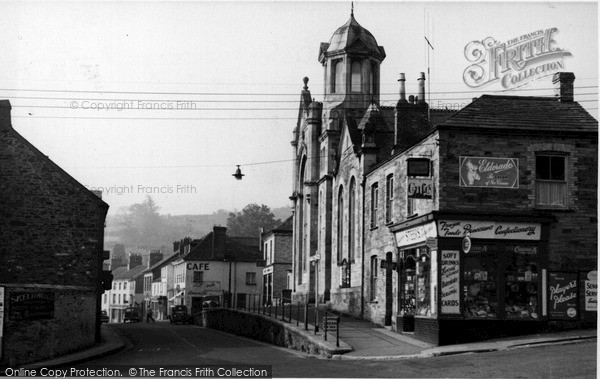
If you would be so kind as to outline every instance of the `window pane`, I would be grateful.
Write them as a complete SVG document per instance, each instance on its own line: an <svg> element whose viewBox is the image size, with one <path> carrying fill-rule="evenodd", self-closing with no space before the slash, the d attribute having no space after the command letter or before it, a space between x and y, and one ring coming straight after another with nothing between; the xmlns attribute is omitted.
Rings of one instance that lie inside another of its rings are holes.
<svg viewBox="0 0 600 379"><path fill-rule="evenodd" d="M343 63L342 61L338 61L335 65L335 73L334 88L333 92L336 93L344 93L343 88L344 90L343 83L344 85L343 76Z"/></svg>
<svg viewBox="0 0 600 379"><path fill-rule="evenodd" d="M431 265L429 253L426 248L421 248L417 250L418 254L417 261L417 272L416 295L416 305L417 307L416 314L423 316L431 316L430 299L430 279Z"/></svg>
<svg viewBox="0 0 600 379"><path fill-rule="evenodd" d="M506 277L505 290L505 306L506 318L529 319L538 319L538 309L537 305L539 281L538 270L538 253L535 247L526 248L521 247L517 253L512 252L512 258L506 268L505 279Z"/></svg>
<svg viewBox="0 0 600 379"><path fill-rule="evenodd" d="M497 253L487 246L479 252L473 252L464 256L463 260L464 270L463 274L464 300L464 308L463 313L465 317L484 318L497 318L498 314L498 297L497 284L498 278Z"/></svg>
<svg viewBox="0 0 600 379"><path fill-rule="evenodd" d="M536 156L536 179L550 179L550 157L546 156Z"/></svg>
<svg viewBox="0 0 600 379"><path fill-rule="evenodd" d="M556 156L550 158L550 162L551 172L550 178L553 180L564 180L565 178L565 161L564 157L560 157Z"/></svg>
<svg viewBox="0 0 600 379"><path fill-rule="evenodd" d="M351 87L351 91L356 92L360 92L361 90L361 67L360 62L353 62L352 65Z"/></svg>

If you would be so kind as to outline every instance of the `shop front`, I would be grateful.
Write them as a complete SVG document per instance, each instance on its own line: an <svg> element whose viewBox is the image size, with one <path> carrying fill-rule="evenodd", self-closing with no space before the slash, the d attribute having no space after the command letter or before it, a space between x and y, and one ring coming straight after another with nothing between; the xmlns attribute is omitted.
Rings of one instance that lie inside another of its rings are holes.
<svg viewBox="0 0 600 379"><path fill-rule="evenodd" d="M547 220L540 219L529 221L492 220L493 216L486 220L437 218L431 215L423 218L421 225L414 223L404 230L400 224L392 227L397 245L398 288L396 326L397 332L413 332L416 338L442 345L465 341L486 339L501 335L530 333L543 328L548 319L547 298L547 238L543 238L542 227Z"/></svg>

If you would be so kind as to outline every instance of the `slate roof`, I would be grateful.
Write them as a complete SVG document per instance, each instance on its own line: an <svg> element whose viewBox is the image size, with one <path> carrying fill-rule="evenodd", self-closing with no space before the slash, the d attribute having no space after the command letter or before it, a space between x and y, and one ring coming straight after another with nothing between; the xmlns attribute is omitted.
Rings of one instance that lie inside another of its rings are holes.
<svg viewBox="0 0 600 379"><path fill-rule="evenodd" d="M114 280L131 279L147 270L148 269L146 266L142 265L138 265L133 268L129 270L128 270L126 266L123 266L116 269L112 271L113 277Z"/></svg>
<svg viewBox="0 0 600 379"><path fill-rule="evenodd" d="M591 116L583 107L576 102L561 102L554 98L535 97L483 95L474 101L439 125L440 128L450 127L486 129L502 129L527 131L598 132L598 121Z"/></svg>
<svg viewBox="0 0 600 379"><path fill-rule="evenodd" d="M200 240L198 244L187 254L183 258L186 260L211 260L224 261L222 260L241 262L255 262L260 259L262 259L262 254L257 246L249 246L239 242L234 239L227 236L225 238L225 247L223 253L221 254L213 248L214 244L214 231L211 231Z"/></svg>
<svg viewBox="0 0 600 379"><path fill-rule="evenodd" d="M364 52L368 52L381 59L385 58L385 52L382 46L379 46L373 35L366 29L361 26L355 19L353 15L351 15L348 21L334 32L328 44L322 43L320 47L320 55L325 52L330 53L334 53L340 51L347 51L351 49L355 49Z"/></svg>

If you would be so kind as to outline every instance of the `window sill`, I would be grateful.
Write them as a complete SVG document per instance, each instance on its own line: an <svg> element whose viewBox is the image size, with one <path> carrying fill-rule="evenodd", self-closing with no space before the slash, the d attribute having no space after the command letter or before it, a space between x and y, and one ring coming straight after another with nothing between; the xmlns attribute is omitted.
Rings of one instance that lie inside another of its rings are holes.
<svg viewBox="0 0 600 379"><path fill-rule="evenodd" d="M387 221L385 225L388 226L392 225L394 224L394 220L390 220L388 221Z"/></svg>
<svg viewBox="0 0 600 379"><path fill-rule="evenodd" d="M378 229L378 226L371 226L370 229L371 231L374 230Z"/></svg>
<svg viewBox="0 0 600 379"><path fill-rule="evenodd" d="M256 283L246 283L247 286L255 286L258 284Z"/></svg>
<svg viewBox="0 0 600 379"><path fill-rule="evenodd" d="M376 300L370 300L369 303L372 304L378 304L378 301Z"/></svg>
<svg viewBox="0 0 600 379"><path fill-rule="evenodd" d="M537 210L549 211L560 212L574 212L574 210L569 208L570 207L557 207L540 205L536 205L535 208Z"/></svg>

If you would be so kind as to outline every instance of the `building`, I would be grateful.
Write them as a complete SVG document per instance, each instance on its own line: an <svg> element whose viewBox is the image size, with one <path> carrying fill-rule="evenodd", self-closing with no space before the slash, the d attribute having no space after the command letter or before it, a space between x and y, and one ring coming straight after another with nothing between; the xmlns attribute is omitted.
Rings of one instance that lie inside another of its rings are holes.
<svg viewBox="0 0 600 379"><path fill-rule="evenodd" d="M186 304L193 314L200 312L205 302L211 302L227 306L244 304L250 296L260 296L262 288L262 268L258 264L261 258L259 247L244 245L226 235L226 227L214 226L213 230L193 245L189 245L189 251L181 255L172 262L173 270L175 291L173 299L174 304Z"/></svg>
<svg viewBox="0 0 600 379"><path fill-rule="evenodd" d="M404 74L400 74L399 99L395 107L379 106L379 67L386 55L373 36L352 17L334 33L329 43L321 43L319 59L325 70L325 93L323 103L313 101L305 77L298 121L293 133L294 167L293 273L294 297L301 300L314 298L339 311L355 315L437 344L559 327L578 327L596 322L595 293L584 288L595 289L597 254L597 121L573 100L573 73L555 73L556 98L483 95L458 112L430 109L425 100L425 75L418 76L418 96L406 96Z"/></svg>
<svg viewBox="0 0 600 379"><path fill-rule="evenodd" d="M263 297L266 303L271 303L273 299L289 298L291 294L291 280L292 262L292 235L293 217L290 216L278 227L261 235L263 247L263 259L265 263L265 267L263 270Z"/></svg>
<svg viewBox="0 0 600 379"><path fill-rule="evenodd" d="M0 365L17 366L85 348L99 341L101 296L104 289L103 261L108 258L103 249L104 223L108 206L100 197L78 182L12 128L9 101L3 99L0 103L0 223L0 334Z"/></svg>
<svg viewBox="0 0 600 379"><path fill-rule="evenodd" d="M143 274L148 268L140 263L142 262L134 255L130 255L129 265L125 267L119 267L112 271L113 278L112 283L112 288L103 294L102 309L107 311L109 318L109 322L123 322L124 316L124 309L130 307L136 307L142 309L142 303L136 295L138 292L136 286L136 278Z"/></svg>

